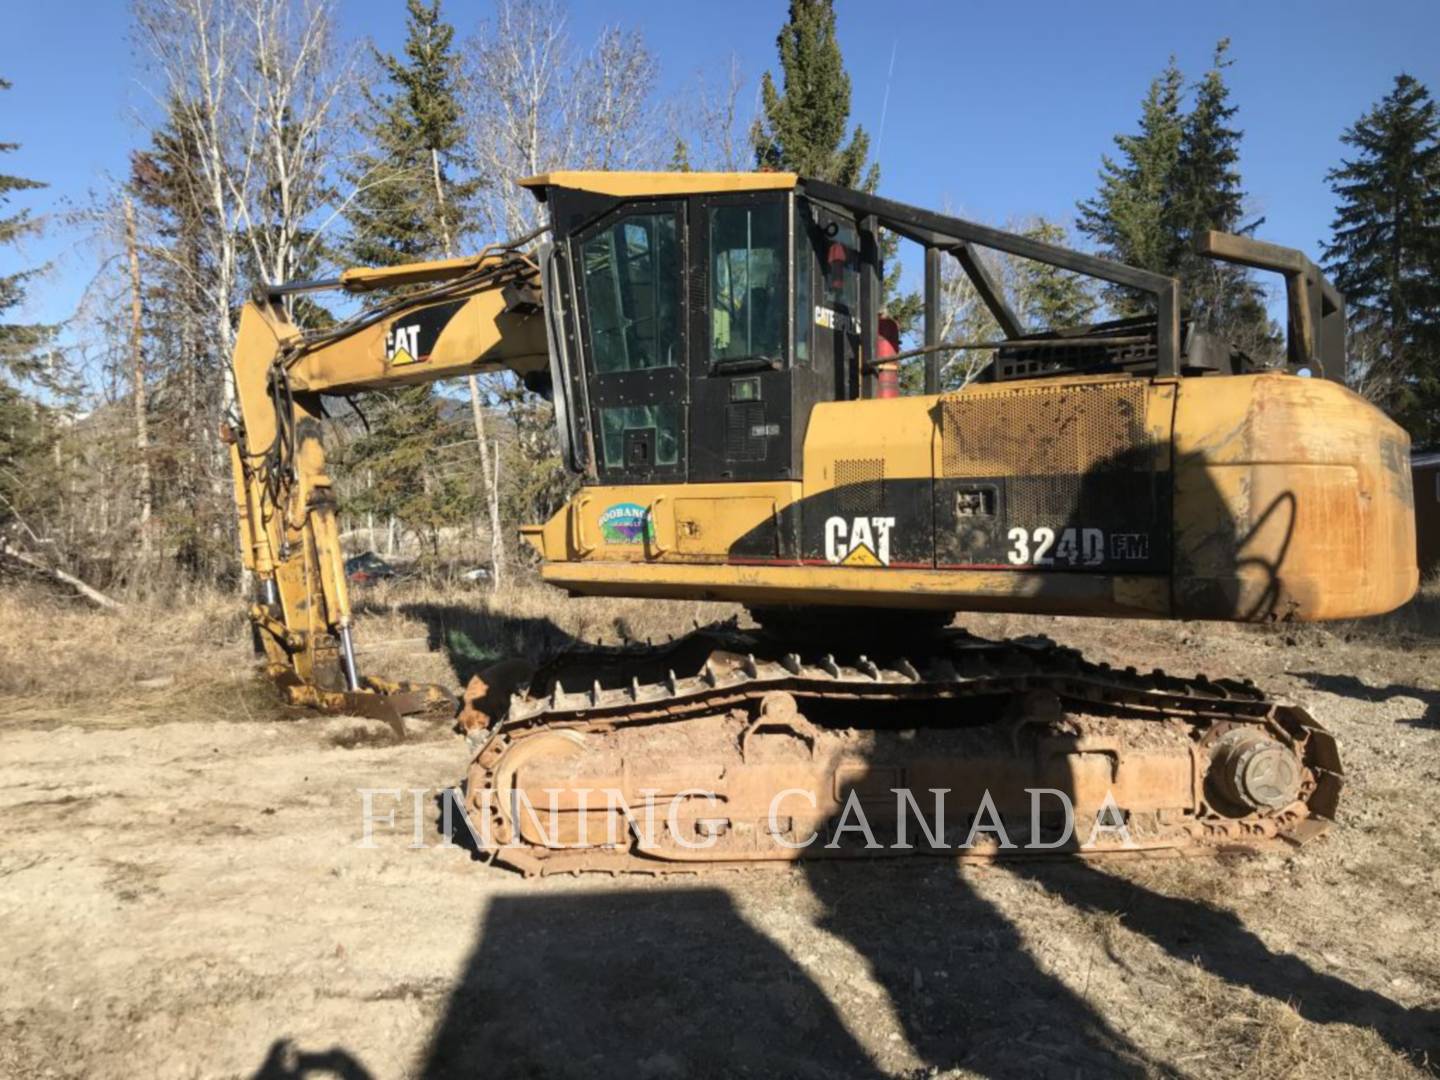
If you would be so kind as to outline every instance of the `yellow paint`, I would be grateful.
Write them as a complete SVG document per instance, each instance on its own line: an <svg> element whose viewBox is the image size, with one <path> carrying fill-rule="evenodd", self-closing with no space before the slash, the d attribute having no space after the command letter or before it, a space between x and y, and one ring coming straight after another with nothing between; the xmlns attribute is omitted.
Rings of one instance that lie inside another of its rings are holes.
<svg viewBox="0 0 1440 1080"><path fill-rule="evenodd" d="M751 604L797 603L923 610L960 610L1059 614L1082 610L1091 615L1144 618L1166 616L1169 599L1161 578L1025 571L912 570L838 566L776 566L722 565L671 562L611 563L591 560L564 563L548 562L541 566L543 580L581 595L720 600Z"/></svg>
<svg viewBox="0 0 1440 1080"><path fill-rule="evenodd" d="M1082 615L1143 612L1149 615L1236 620L1345 618L1390 610L1414 594L1416 576L1405 434L1382 414L1337 384L1279 374L1140 382L1146 431L1157 446L1155 468L1169 473L1173 454L1173 573L1167 576L1097 575L1034 571L922 571L888 568L877 574L875 553L857 548L842 567L796 565L764 579L765 602L844 602L970 610L1020 610ZM670 485L587 488L570 509L525 536L547 560L545 578L572 589L618 595L681 595L689 587L720 598L741 599L754 590L725 566L733 543L798 498L815 496L837 486L837 469L890 479L925 479L944 468L937 423L946 401L962 396L991 404L996 425L1009 423L1018 402L1053 381L972 387L955 395L820 404L812 412L804 448L805 473L800 483ZM575 546L575 536L599 537L599 515L620 501L649 506L673 543ZM1125 384L1125 377L1107 376L1067 380L1078 388ZM681 582L665 578L657 568L680 563L694 568ZM1100 594L1077 582L1104 581ZM768 575L769 567L748 567L743 573ZM840 586L841 573L864 575Z"/></svg>
<svg viewBox="0 0 1440 1080"><path fill-rule="evenodd" d="M702 498L703 488L680 488L693 496L675 499L672 514L664 515L664 502L659 508L668 523L673 520L676 552L681 555L723 560L731 543L764 523L774 521L777 500L775 496L724 493ZM773 547L765 554L773 558L779 555ZM787 491L784 496L786 502L790 501L791 495Z"/></svg>
<svg viewBox="0 0 1440 1080"><path fill-rule="evenodd" d="M522 535L541 556L550 560L592 559L605 562L626 563L666 561L723 561L736 540L772 521L777 511L800 497L800 485L795 481L754 483L674 484L585 487L543 526L527 528ZM652 534L642 542L626 543L605 542L600 521L609 508L630 503L645 508L652 523Z"/></svg>
<svg viewBox="0 0 1440 1080"><path fill-rule="evenodd" d="M1174 582L1175 613L1186 618L1329 620L1390 611L1412 596L1417 584L1407 434L1376 409L1336 382L1276 374L1184 380L1179 384L1175 417Z"/></svg>
<svg viewBox="0 0 1440 1080"><path fill-rule="evenodd" d="M884 565L873 551L866 545L861 543L849 552L841 561L841 565L855 567L880 567Z"/></svg>
<svg viewBox="0 0 1440 1080"><path fill-rule="evenodd" d="M559 170L522 179L518 184L531 190L555 186L621 198L636 197L666 198L699 194L778 190L792 190L798 182L798 174L787 172L655 172L633 171L571 171Z"/></svg>

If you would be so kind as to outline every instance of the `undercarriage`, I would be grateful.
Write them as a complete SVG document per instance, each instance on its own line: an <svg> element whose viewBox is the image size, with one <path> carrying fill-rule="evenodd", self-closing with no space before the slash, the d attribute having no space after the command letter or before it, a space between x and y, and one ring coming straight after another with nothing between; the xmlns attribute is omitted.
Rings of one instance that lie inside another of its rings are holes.
<svg viewBox="0 0 1440 1080"><path fill-rule="evenodd" d="M527 875L591 871L666 872L811 859L931 855L971 860L1048 855L1186 854L1301 843L1324 830L1333 818L1342 780L1335 741L1300 708L1271 701L1250 683L1110 668L1041 637L992 642L954 629L867 652L802 654L766 634L724 624L699 630L664 646L587 647L571 650L535 671L513 662L488 670L468 688L460 719L475 749L466 784L466 822L480 851Z"/></svg>

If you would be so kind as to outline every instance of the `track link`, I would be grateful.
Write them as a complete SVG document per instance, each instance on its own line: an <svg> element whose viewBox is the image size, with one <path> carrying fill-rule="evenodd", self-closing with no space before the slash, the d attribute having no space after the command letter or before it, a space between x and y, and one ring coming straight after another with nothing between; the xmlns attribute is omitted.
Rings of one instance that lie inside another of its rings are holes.
<svg viewBox="0 0 1440 1080"><path fill-rule="evenodd" d="M1087 855L1142 851L1199 851L1305 841L1332 821L1342 781L1336 743L1303 709L1270 700L1249 682L1091 664L1076 651L1040 637L991 641L953 630L934 637L923 655L803 655L726 624L696 631L665 646L587 647L568 651L543 667L486 730L471 734L476 751L467 782L467 812L482 849L527 874L621 869L651 872L873 853L843 845L797 849L768 836L755 800L767 781L813 792L819 815L833 820L849 789L871 777L957 777L963 790L969 771L1009 776L1020 763L1038 786L1068 785L1079 807L1094 784L1098 757L1109 761L1114 790L1131 791L1135 804L1117 806L1141 836L1124 845L1067 845L1057 850ZM581 783L608 781L628 794L656 783L667 792L685 779L711 780L725 813L707 819L688 809L658 836L642 836L631 819L599 843L557 841L520 821L515 792L535 787L536 764L575 822L588 811L571 805ZM638 753L638 747L685 730L699 748L675 762ZM801 746L780 763L755 761L754 744L768 731L788 736ZM962 850L934 844L909 850L989 859L1013 850L982 842ZM723 832L700 852L682 834L691 827ZM948 738L978 740L984 747L925 749ZM920 724L885 717L923 712Z"/></svg>

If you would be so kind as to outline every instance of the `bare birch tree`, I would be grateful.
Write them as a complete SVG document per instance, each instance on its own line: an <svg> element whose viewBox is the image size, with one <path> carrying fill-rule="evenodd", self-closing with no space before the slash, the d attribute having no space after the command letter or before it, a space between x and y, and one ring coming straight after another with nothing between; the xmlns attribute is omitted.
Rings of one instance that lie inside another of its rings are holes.
<svg viewBox="0 0 1440 1080"><path fill-rule="evenodd" d="M135 28L159 85L151 88L156 101L176 115L193 141L195 174L191 195L203 210L205 248L213 273L202 283L210 313L210 344L219 364L233 352L233 311L239 275L243 193L256 166L256 122L245 123L238 82L245 77L246 43L236 5L230 0L135 0ZM225 411L233 406L233 383L223 378Z"/></svg>
<svg viewBox="0 0 1440 1080"><path fill-rule="evenodd" d="M567 33L565 9L555 0L498 0L494 19L482 25L468 51L473 58L467 80L468 116L473 156L488 184L481 198L482 227L490 238L515 237L535 229L542 217L532 195L516 186L516 180L549 170L565 168L624 169L656 164L660 158L653 102L657 64L639 32L612 27L604 30L590 51L578 50Z"/></svg>
<svg viewBox="0 0 1440 1080"><path fill-rule="evenodd" d="M274 284L300 275L307 269L336 211L317 221L316 215L332 198L329 182L340 149L337 104L352 65L349 56L337 63L332 46L331 5L328 0L239 0L242 24L248 36L249 78L238 80L237 89L250 123L245 153L250 166L232 176L239 219L259 276Z"/></svg>
<svg viewBox="0 0 1440 1080"><path fill-rule="evenodd" d="M576 48L567 33L565 10L557 0L498 0L493 20L482 25L468 51L473 58L465 83L471 155L485 181L478 200L482 234L492 240L517 237L533 231L542 221L541 207L516 181L528 176L560 168L621 169L656 163L658 126L652 100L658 65L639 32L607 27L587 53ZM498 442L490 446L484 432L484 389L473 375L469 381L472 416L486 484L486 502L492 537L494 584L499 587L503 531L500 507L502 464Z"/></svg>
<svg viewBox="0 0 1440 1080"><path fill-rule="evenodd" d="M130 315L128 339L130 361L132 410L135 430L139 537L142 557L148 560L152 552L151 522L153 511L153 491L149 460L148 405L147 377L143 336L143 299L141 267L134 201L127 193L123 198L125 241L130 289Z"/></svg>
<svg viewBox="0 0 1440 1080"><path fill-rule="evenodd" d="M714 82L704 71L697 72L690 93L669 106L670 139L673 146L672 166L703 171L740 171L753 167L753 152L747 138L754 119L753 110L744 110L743 96L746 84L743 68L738 55L731 53L718 81Z"/></svg>
<svg viewBox="0 0 1440 1080"><path fill-rule="evenodd" d="M137 208L155 220L138 222L142 263L163 268L162 278L186 295L156 303L183 316L172 326L146 314L149 356L166 357L170 367L150 371L158 402L191 427L193 458L178 465L204 484L186 484L193 499L204 499L205 513L189 515L209 532L190 541L220 552L232 525L228 460L214 435L219 417L234 414L235 393L229 367L239 304L247 285L299 276L321 255L321 238L338 213L331 182L340 142L350 130L340 111L348 64L332 45L331 0L133 0L133 31L157 113L153 150L135 154Z"/></svg>

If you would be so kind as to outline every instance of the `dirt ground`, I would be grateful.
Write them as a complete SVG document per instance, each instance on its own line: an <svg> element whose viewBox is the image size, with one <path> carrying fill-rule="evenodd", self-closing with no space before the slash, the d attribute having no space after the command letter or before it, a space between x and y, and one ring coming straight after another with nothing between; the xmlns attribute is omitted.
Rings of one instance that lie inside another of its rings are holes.
<svg viewBox="0 0 1440 1080"><path fill-rule="evenodd" d="M177 616L150 609L98 617L25 592L0 594L0 970L0 1075L19 1077L602 1077L1139 1076L1384 1077L1422 1075L1440 1060L1440 806L1440 619L1429 605L1371 626L1266 629L985 617L966 623L981 633L1043 632L1100 660L1249 677L1305 707L1337 734L1349 778L1338 829L1289 855L1097 865L1017 863L978 870L930 860L688 877L525 880L440 844L434 795L463 776L464 744L442 724L415 728L402 744L365 720L284 716L256 679L238 606L224 597L176 598ZM380 591L366 602L359 632L367 668L454 683L489 658L578 636L665 634L725 612L720 606L569 602L539 590L521 590L497 605ZM362 847L362 788L399 790L374 806L397 814Z"/></svg>

